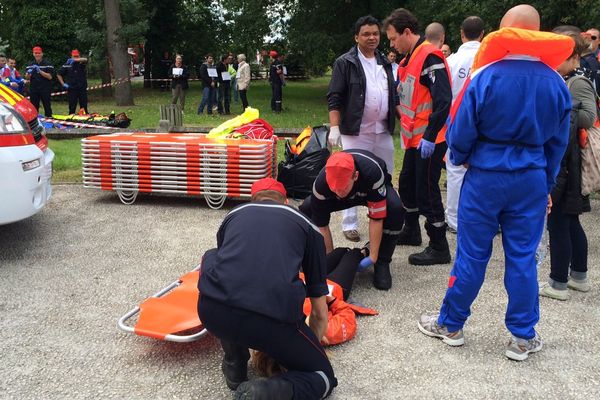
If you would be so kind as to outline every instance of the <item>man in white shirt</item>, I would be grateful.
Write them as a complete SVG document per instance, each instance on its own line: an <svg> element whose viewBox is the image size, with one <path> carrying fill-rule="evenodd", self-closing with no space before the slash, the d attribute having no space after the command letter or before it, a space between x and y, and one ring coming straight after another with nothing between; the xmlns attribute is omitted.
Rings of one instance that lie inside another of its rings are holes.
<svg viewBox="0 0 600 400"><path fill-rule="evenodd" d="M448 57L447 60L451 75L452 95L454 102L462 90L469 75L472 63L477 52L484 35L484 22L480 17L474 16L469 16L461 23L461 36L462 44L457 51ZM454 233L458 230L457 214L460 191L466 170L464 166L459 166L453 165L450 161L450 149L448 149L446 155L447 186L446 219L449 231Z"/></svg>
<svg viewBox="0 0 600 400"><path fill-rule="evenodd" d="M353 149L368 150L383 160L391 175L394 170L394 146L392 136L394 129L396 107L399 103L391 64L383 53L378 50L380 39L381 23L372 16L362 16L355 24L355 40L357 44L346 53L340 56L334 63L332 76L327 94L330 125L329 143L333 146L341 144L344 150ZM348 240L359 241L357 210L353 208L344 211L342 225L343 233Z"/></svg>

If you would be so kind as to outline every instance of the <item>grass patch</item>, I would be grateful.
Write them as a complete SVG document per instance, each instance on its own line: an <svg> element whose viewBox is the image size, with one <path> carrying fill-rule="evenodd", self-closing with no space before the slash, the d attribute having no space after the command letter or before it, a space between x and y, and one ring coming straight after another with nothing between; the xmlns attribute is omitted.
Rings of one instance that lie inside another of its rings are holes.
<svg viewBox="0 0 600 400"><path fill-rule="evenodd" d="M288 82L283 92L283 104L284 112L277 114L270 111L271 89L267 81L253 81L248 92L249 105L260 110L260 117L266 120L275 128L303 128L307 126L318 126L328 121L326 94L330 77L326 76L321 78ZM131 128L154 128L158 126L159 106L170 102L170 92L157 89L144 89L141 81L133 81L135 106L119 108L114 105L114 99L101 97L99 91L91 91L89 101L91 111L99 113L120 112L125 111L132 120ZM81 163L81 146L80 139L49 140L49 145L55 153L53 182L82 182ZM196 111L201 99L201 86L199 82L192 82L187 93L184 121L185 126L214 127L233 116L197 115ZM404 154L401 149L397 123L394 137L395 151L395 168L392 181L396 185ZM58 101L53 101L53 111L58 114L67 113L68 107L66 100ZM278 141L278 161L284 160L284 141ZM231 110L234 115L241 112L241 102L236 104L232 100ZM440 186L445 182L445 172L443 171Z"/></svg>
<svg viewBox="0 0 600 400"><path fill-rule="evenodd" d="M279 114L273 113L270 108L271 88L267 81L253 81L248 91L248 100L251 107L257 108L260 112L260 117L266 120L276 129L285 128L301 128L307 126L315 126L328 122L328 116L326 94L330 77L322 77L305 81L290 81L283 89L283 112ZM132 120L130 128L154 128L158 126L160 105L170 104L172 92L158 89L144 89L141 81L132 82L135 106L117 107L112 97L106 98L101 96L101 92L97 90L89 92L89 110L95 113L106 114L112 111L119 112L125 112ZM186 95L186 103L183 122L186 126L215 127L233 116L222 116L215 113L211 116L205 114L197 115L197 109L201 99L201 82L192 81ZM68 114L68 104L64 95L53 99L53 111L57 114ZM241 100L235 103L232 97L231 111L234 116L242 112Z"/></svg>

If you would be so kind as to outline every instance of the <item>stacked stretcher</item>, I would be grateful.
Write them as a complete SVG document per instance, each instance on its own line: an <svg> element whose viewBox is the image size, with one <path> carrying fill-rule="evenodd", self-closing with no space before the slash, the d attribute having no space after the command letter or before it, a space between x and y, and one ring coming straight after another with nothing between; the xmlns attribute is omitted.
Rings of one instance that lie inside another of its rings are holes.
<svg viewBox="0 0 600 400"><path fill-rule="evenodd" d="M84 187L116 191L124 204L134 203L138 193L166 193L183 195L204 196L209 206L216 209L221 207L227 198L241 199L250 197L251 184L261 178L274 176L276 163L276 136L268 140L248 139L213 139L201 134L139 133L116 133L90 137L82 140L82 162Z"/></svg>

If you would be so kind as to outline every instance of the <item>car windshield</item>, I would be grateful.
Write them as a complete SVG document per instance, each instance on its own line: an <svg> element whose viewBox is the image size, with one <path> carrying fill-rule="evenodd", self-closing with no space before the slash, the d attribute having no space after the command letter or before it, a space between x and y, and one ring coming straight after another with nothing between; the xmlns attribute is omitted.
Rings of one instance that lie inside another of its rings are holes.
<svg viewBox="0 0 600 400"><path fill-rule="evenodd" d="M13 134L28 133L28 126L21 116L11 107L5 104L0 103L0 135L5 134Z"/></svg>

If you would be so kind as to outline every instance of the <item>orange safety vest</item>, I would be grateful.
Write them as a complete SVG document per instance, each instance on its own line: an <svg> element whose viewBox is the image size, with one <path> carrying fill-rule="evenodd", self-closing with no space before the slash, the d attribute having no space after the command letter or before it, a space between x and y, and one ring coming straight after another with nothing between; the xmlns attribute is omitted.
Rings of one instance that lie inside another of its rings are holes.
<svg viewBox="0 0 600 400"><path fill-rule="evenodd" d="M407 66L399 66L398 71L398 75L400 82L398 87L400 98L401 115L400 119L401 125L400 129L405 148L416 148L418 145L429 123L429 117L433 110L433 101L429 89L420 83L420 79L424 62L428 55L433 54L437 55L444 62L447 74L449 70L445 58L439 49L426 40L414 50ZM438 133L435 142L437 144L445 141L446 125Z"/></svg>

